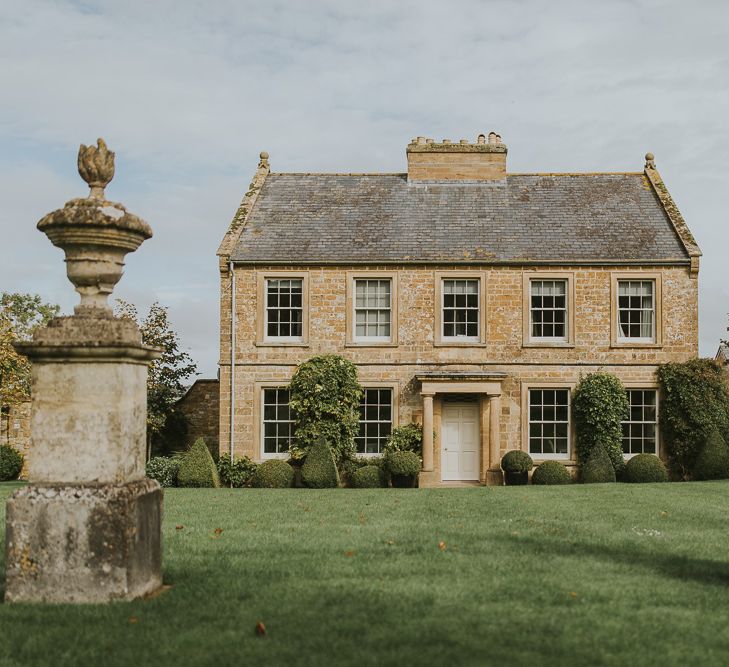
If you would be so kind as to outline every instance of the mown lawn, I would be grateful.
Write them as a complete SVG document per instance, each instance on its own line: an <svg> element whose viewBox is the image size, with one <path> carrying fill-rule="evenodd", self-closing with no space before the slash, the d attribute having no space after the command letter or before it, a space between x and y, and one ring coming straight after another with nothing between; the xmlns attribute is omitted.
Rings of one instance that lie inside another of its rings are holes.
<svg viewBox="0 0 729 667"><path fill-rule="evenodd" d="M0 665L108 666L121 665L545 665L729 665L729 482L680 484L486 488L435 490L167 490L165 496L165 580L173 588L154 599L101 606L0 605ZM268 632L261 638L253 630L259 620ZM2 505L13 487L0 485Z"/></svg>

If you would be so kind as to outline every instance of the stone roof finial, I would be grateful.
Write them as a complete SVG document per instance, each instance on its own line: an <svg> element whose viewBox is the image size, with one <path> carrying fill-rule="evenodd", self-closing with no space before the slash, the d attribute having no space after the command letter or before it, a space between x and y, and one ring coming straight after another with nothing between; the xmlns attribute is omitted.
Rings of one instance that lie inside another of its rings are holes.
<svg viewBox="0 0 729 667"><path fill-rule="evenodd" d="M115 171L114 159L115 153L109 150L103 138L97 138L97 146L91 146L80 145L77 162L79 173L84 181L90 186L89 198L104 200L104 189L113 178Z"/></svg>
<svg viewBox="0 0 729 667"><path fill-rule="evenodd" d="M266 167L270 167L269 162L269 156L268 152L264 151L263 150L260 154L260 159L258 167L261 168Z"/></svg>
<svg viewBox="0 0 729 667"><path fill-rule="evenodd" d="M644 168L647 169L656 169L654 154L649 152L645 154L645 158L646 162Z"/></svg>

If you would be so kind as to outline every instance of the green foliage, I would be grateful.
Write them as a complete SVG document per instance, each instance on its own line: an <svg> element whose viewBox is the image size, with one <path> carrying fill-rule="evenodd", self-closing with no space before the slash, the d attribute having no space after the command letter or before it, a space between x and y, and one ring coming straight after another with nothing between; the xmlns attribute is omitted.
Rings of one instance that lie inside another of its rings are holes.
<svg viewBox="0 0 729 667"><path fill-rule="evenodd" d="M160 456L151 458L147 463L146 468L146 473L147 477L157 480L162 487L173 487L177 486L178 480L178 475L181 462L180 457L169 457Z"/></svg>
<svg viewBox="0 0 729 667"><path fill-rule="evenodd" d="M370 465L374 465L384 470L384 458L379 456L375 457L362 457L354 457L341 462L339 468L344 477L346 482L351 485L351 479L353 474L361 468Z"/></svg>
<svg viewBox="0 0 729 667"><path fill-rule="evenodd" d="M271 459L265 461L258 466L251 479L251 486L258 488L291 488L294 478L294 470L287 462L279 459Z"/></svg>
<svg viewBox="0 0 729 667"><path fill-rule="evenodd" d="M23 464L23 456L19 452L9 445L0 445L0 481L8 481L17 479Z"/></svg>
<svg viewBox="0 0 729 667"><path fill-rule="evenodd" d="M422 425L411 423L394 428L386 443L385 448L386 451L409 451L413 452L419 456L422 456L422 446L423 436Z"/></svg>
<svg viewBox="0 0 729 667"><path fill-rule="evenodd" d="M39 295L3 292L0 296L0 406L11 406L29 400L31 371L30 363L26 357L17 353L11 343L31 340L34 330L48 323L59 311L59 306L43 303Z"/></svg>
<svg viewBox="0 0 729 667"><path fill-rule="evenodd" d="M694 359L681 363L670 363L662 365L657 372L661 388L661 403L659 416L662 441L670 458L671 466L685 479L693 469L697 458L712 431L717 428L725 439L729 438L729 392L721 367L711 359Z"/></svg>
<svg viewBox="0 0 729 667"><path fill-rule="evenodd" d="M527 472L533 468L533 461L528 453L520 450L510 450L504 454L501 460L501 467L503 471L519 473Z"/></svg>
<svg viewBox="0 0 729 667"><path fill-rule="evenodd" d="M413 452L409 451L397 451L386 453L384 460L386 469L392 476L415 477L419 474L421 467L421 460L419 456Z"/></svg>
<svg viewBox="0 0 729 667"><path fill-rule="evenodd" d="M545 461L536 467L532 476L532 483L536 485L562 485L571 483L571 476L568 470L563 464L557 461Z"/></svg>
<svg viewBox="0 0 729 667"><path fill-rule="evenodd" d="M607 452L604 447L598 444L593 448L585 462L581 464L580 475L582 483L604 483L616 481L616 473L612 462Z"/></svg>
<svg viewBox="0 0 729 667"><path fill-rule="evenodd" d="M380 466L374 465L366 465L356 470L353 474L350 479L352 487L357 488L375 488L384 487L386 483L384 472Z"/></svg>
<svg viewBox="0 0 729 667"><path fill-rule="evenodd" d="M217 462L217 469L222 486L231 486L235 488L241 488L246 486L251 480L258 466L256 463L246 456L239 458L235 458L231 461L229 454L221 454Z"/></svg>
<svg viewBox="0 0 729 667"><path fill-rule="evenodd" d="M216 488L220 486L219 476L212 456L203 438L198 438L182 458L178 473L178 484L182 487L211 487Z"/></svg>
<svg viewBox="0 0 729 667"><path fill-rule="evenodd" d="M629 459L626 464L624 472L624 477L625 481L634 483L667 482L668 476L666 468L664 464L657 456L650 454L639 454Z"/></svg>
<svg viewBox="0 0 729 667"><path fill-rule="evenodd" d="M146 317L140 321L136 306L122 300L117 300L115 311L116 316L134 321L139 327L144 344L151 345L162 350L161 356L150 364L147 383L147 424L148 440L156 450L164 450L160 443L164 441L163 430L175 407L175 403L181 398L185 391L184 380L196 374L197 366L187 352L180 350L178 334L172 330L167 308L156 302L152 304ZM178 414L176 419L185 418Z"/></svg>
<svg viewBox="0 0 729 667"><path fill-rule="evenodd" d="M301 470L301 478L304 485L310 488L335 488L339 486L339 476L332 450L324 437L320 437L317 443L310 448Z"/></svg>
<svg viewBox="0 0 729 667"><path fill-rule="evenodd" d="M603 372L596 372L582 378L573 392L572 412L576 427L576 449L579 460L583 463L587 461L594 449L603 447L608 455L616 472L621 471L624 465L622 446L622 421L629 416L629 403L626 391L619 379L614 375Z"/></svg>
<svg viewBox="0 0 729 667"><path fill-rule="evenodd" d="M362 394L362 388L357 379L357 368L353 363L337 355L329 354L315 356L299 365L290 384L290 406L295 422L294 444L290 453L295 460L305 457L311 447L323 436L329 444L338 463L352 457L355 451L354 439L359 427L359 406Z"/></svg>
<svg viewBox="0 0 729 667"><path fill-rule="evenodd" d="M729 478L729 449L725 441L722 437L718 429L713 429L707 438L697 458L693 471L693 479L700 480L725 479Z"/></svg>

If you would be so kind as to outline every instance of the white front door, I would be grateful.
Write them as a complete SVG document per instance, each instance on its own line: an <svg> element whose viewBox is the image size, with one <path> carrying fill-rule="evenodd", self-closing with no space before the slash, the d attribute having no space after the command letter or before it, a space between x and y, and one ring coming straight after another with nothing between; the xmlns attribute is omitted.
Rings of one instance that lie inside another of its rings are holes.
<svg viewBox="0 0 729 667"><path fill-rule="evenodd" d="M479 412L477 404L459 404L443 402L441 429L441 469L443 481L454 481L479 480L479 429L478 416Z"/></svg>

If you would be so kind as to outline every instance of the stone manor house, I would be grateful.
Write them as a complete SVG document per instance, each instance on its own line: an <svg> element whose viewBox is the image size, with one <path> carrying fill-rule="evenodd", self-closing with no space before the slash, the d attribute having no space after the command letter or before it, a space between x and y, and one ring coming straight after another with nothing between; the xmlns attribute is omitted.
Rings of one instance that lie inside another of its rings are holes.
<svg viewBox="0 0 729 667"><path fill-rule="evenodd" d="M220 379L220 450L261 460L286 455L293 433L286 386L299 363L318 353L337 353L355 362L364 391L357 448L361 456L377 456L394 426L414 421L424 424L422 485L501 482L500 457L509 449L525 449L536 462L550 458L576 465L570 394L582 375L601 369L619 376L630 392L631 415L624 425L624 454L662 453L656 420L660 406L655 373L659 363L694 358L698 353L697 294L700 251L648 153L643 171L619 173L508 173L507 148L496 133L454 143L417 137L407 147L407 173L271 173L267 153L261 153L260 166L218 250L221 280Z"/></svg>

